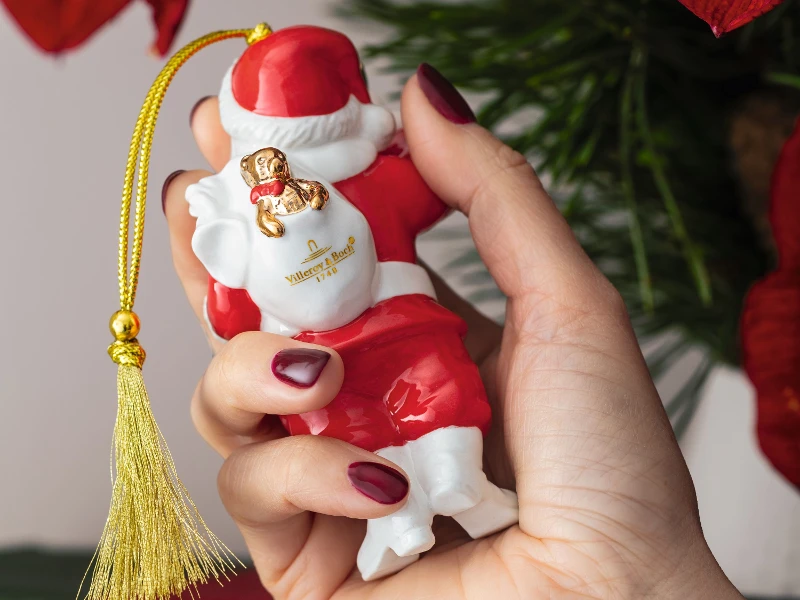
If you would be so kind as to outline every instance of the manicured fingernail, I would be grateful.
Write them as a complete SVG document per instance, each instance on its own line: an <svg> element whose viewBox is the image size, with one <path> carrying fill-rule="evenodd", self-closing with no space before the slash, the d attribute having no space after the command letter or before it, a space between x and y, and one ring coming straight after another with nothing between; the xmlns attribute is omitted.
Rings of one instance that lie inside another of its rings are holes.
<svg viewBox="0 0 800 600"><path fill-rule="evenodd" d="M329 353L318 349L298 348L291 348L279 351L273 359L271 365L272 371L276 378L289 385L300 388L308 388L314 385L320 376L325 366L331 357Z"/></svg>
<svg viewBox="0 0 800 600"><path fill-rule="evenodd" d="M463 97L456 89L442 74L429 64L423 62L418 68L417 73L419 86L432 106L443 116L450 121L457 124L463 124L475 122L476 118L473 112Z"/></svg>
<svg viewBox="0 0 800 600"><path fill-rule="evenodd" d="M185 172L185 170L177 170L169 175L164 182L162 189L162 210L165 214L165 206L167 191L171 182L178 176Z"/></svg>
<svg viewBox="0 0 800 600"><path fill-rule="evenodd" d="M198 100L192 108L190 114L190 126L192 125L194 116L197 110L201 104L213 96L208 95Z"/></svg>
<svg viewBox="0 0 800 600"><path fill-rule="evenodd" d="M408 482L404 476L396 470L380 463L364 462L357 462L349 465L347 474L351 484L357 491L374 501L386 505L399 503L407 494L409 486Z"/></svg>

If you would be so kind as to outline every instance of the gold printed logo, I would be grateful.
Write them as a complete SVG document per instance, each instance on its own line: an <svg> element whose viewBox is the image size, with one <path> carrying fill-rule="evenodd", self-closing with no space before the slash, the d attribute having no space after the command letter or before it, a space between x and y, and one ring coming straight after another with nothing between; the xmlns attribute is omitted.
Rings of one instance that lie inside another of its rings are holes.
<svg viewBox="0 0 800 600"><path fill-rule="evenodd" d="M328 246L324 248L320 249L315 240L311 239L307 243L310 253L300 264L306 264L314 261L331 252L320 261L305 269L301 269L285 277L291 287L309 280L313 280L320 282L333 276L338 273L337 264L355 254L355 238L350 236L345 247L338 251L334 251L330 252L332 246Z"/></svg>
<svg viewBox="0 0 800 600"><path fill-rule="evenodd" d="M305 264L314 260L318 258L328 252L331 248L331 246L322 249L318 249L317 243L312 239L307 242L309 248L310 254L301 264Z"/></svg>

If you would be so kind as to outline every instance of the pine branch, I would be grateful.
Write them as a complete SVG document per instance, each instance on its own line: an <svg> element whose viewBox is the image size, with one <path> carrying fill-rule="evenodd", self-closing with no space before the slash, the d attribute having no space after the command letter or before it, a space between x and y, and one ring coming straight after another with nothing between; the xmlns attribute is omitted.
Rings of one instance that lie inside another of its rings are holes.
<svg viewBox="0 0 800 600"><path fill-rule="evenodd" d="M744 292L771 266L769 252L761 245L751 220L744 211L727 144L729 112L746 96L772 84L799 85L800 46L792 38L800 19L798 0L787 0L778 10L719 40L709 34L707 26L674 0L468 0L463 2L386 0L350 0L343 11L352 18L366 18L389 26L391 33L386 41L365 49L365 56L390 58L388 70L406 77L421 62L431 62L457 86L486 98L477 113L480 123L495 130L513 118L518 125L505 141L528 156L540 172L548 172L554 183L551 190L587 252L623 294L635 325L642 338L676 330L689 346L704 349L712 363L738 363L737 322ZM469 254L458 263L468 265L479 259ZM638 54L636 69L631 69L631 57Z"/></svg>

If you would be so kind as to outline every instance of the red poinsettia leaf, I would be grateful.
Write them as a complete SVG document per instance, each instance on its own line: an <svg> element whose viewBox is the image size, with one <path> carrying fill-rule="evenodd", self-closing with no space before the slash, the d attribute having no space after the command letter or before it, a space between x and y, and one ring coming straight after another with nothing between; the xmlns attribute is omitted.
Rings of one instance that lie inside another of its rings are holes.
<svg viewBox="0 0 800 600"><path fill-rule="evenodd" d="M770 219L772 230L779 256L779 270L791 269L796 270L800 269L800 121L798 121L792 134L784 145L772 176L771 187Z"/></svg>
<svg viewBox="0 0 800 600"><path fill-rule="evenodd" d="M120 12L132 0L2 0L11 16L16 20L20 27L35 44L47 52L59 53L80 45L96 31ZM184 18L189 0L146 0L153 10L153 19L157 34L153 47L154 51L162 56L166 54Z"/></svg>
<svg viewBox="0 0 800 600"><path fill-rule="evenodd" d="M768 276L753 286L745 301L741 322L741 336L744 368L755 388L757 396L757 430L759 443L764 453L776 469L800 490L800 271L779 271Z"/></svg>
<svg viewBox="0 0 800 600"><path fill-rule="evenodd" d="M717 37L744 25L782 3L782 0L680 0L681 3L697 16L707 22L711 27L713 32Z"/></svg>
<svg viewBox="0 0 800 600"><path fill-rule="evenodd" d="M161 56L166 55L183 21L188 5L189 0L146 0L151 6L153 10L153 19L157 32L157 37L153 45L153 50Z"/></svg>
<svg viewBox="0 0 800 600"><path fill-rule="evenodd" d="M48 52L57 53L77 46L83 42L99 28L116 15L128 4L131 0L3 0L7 10L31 40L42 49Z"/></svg>

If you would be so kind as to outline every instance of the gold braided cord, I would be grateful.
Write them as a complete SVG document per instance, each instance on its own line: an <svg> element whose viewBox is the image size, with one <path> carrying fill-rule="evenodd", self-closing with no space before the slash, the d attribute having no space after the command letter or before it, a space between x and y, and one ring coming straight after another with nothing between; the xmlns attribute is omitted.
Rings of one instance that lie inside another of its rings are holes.
<svg viewBox="0 0 800 600"><path fill-rule="evenodd" d="M119 229L118 275L121 309L113 314L109 324L115 339L107 350L117 367L118 412L114 430L111 467L112 497L109 513L100 541L84 578L92 575L86 596L87 600L167 600L189 589L194 598L197 584L224 577L235 568L233 553L208 529L178 475L172 456L154 418L142 374L145 353L136 338L140 325L133 309L140 270L150 155L156 122L165 93L176 73L189 58L208 45L231 38L245 38L250 45L272 33L267 25L262 24L254 28L210 33L186 45L167 62L148 92L135 125L125 171ZM135 176L136 188L132 244L128 263L130 218ZM81 581L78 598L85 584Z"/></svg>
<svg viewBox="0 0 800 600"><path fill-rule="evenodd" d="M144 349L137 342L133 341L128 342L119 340L112 343L108 348L108 352L113 361L118 365L133 366L141 369L144 363L146 356Z"/></svg>
<svg viewBox="0 0 800 600"><path fill-rule="evenodd" d="M256 28L221 31L207 34L189 43L172 56L153 83L146 97L135 126L129 150L123 186L119 235L118 276L120 296L120 309L132 310L136 295L141 259L145 209L151 148L156 122L165 93L176 73L185 62L204 47L220 41L239 37L251 44L269 35L270 31L266 24L259 24ZM136 200L130 266L128 268L129 226L135 173L137 177Z"/></svg>

